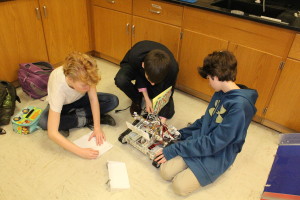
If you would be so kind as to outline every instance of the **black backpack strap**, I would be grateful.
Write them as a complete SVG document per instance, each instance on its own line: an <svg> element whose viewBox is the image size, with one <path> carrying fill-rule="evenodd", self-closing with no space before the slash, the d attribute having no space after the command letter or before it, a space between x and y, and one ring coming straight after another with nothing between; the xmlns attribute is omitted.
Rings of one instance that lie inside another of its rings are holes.
<svg viewBox="0 0 300 200"><path fill-rule="evenodd" d="M52 65L50 63L46 62L34 62L36 63L31 63L35 65L36 65L45 70L53 70L54 69Z"/></svg>

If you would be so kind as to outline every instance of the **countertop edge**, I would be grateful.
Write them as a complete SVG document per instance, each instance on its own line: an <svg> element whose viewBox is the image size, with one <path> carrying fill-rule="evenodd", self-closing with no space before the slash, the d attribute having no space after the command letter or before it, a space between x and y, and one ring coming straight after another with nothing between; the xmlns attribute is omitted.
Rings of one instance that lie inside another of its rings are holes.
<svg viewBox="0 0 300 200"><path fill-rule="evenodd" d="M295 31L300 32L300 27L297 27L280 23L281 22L272 21L265 19L260 18L252 17L248 15L240 15L231 13L226 9L218 9L210 7L210 3L209 5L205 5L209 3L200 3L194 4L196 3L190 3L182 1L172 0L154 0L157 1L161 1L170 3L177 4L184 6L192 7L194 8L201 9L226 15L243 19L245 19L250 21L254 21L260 23L265 24L282 28Z"/></svg>

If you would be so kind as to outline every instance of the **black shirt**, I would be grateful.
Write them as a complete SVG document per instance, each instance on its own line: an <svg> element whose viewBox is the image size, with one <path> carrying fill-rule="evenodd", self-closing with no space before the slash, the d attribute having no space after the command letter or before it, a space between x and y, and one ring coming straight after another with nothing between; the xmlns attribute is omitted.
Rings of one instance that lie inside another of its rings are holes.
<svg viewBox="0 0 300 200"><path fill-rule="evenodd" d="M137 70L136 84L138 88L147 88L151 87L155 92L156 90L155 95L159 94L171 86L173 86L172 90L174 91L174 88L176 81L179 69L177 62L174 57L172 53L168 48L161 44L156 42L150 41L145 40L137 43L128 51L123 59L120 64L121 67L125 65L129 65ZM147 54L154 49L157 49L162 50L168 54L170 58L170 66L169 71L167 75L163 81L153 86L150 85L145 76L145 72L143 67L142 66L142 62L144 62L144 60ZM152 98L154 97L149 97Z"/></svg>

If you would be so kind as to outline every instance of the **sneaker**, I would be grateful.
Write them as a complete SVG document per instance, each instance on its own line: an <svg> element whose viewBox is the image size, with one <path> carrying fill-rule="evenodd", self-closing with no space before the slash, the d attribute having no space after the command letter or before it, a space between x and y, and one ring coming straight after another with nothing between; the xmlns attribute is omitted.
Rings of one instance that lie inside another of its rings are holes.
<svg viewBox="0 0 300 200"><path fill-rule="evenodd" d="M0 135L6 134L6 131L2 128L0 128Z"/></svg>
<svg viewBox="0 0 300 200"><path fill-rule="evenodd" d="M106 114L102 115L101 114L100 123L101 124L106 124L111 126L115 126L116 124L115 120L110 115ZM94 130L94 126L93 119L91 118L87 118L87 122L85 126L89 128L90 130Z"/></svg>
<svg viewBox="0 0 300 200"><path fill-rule="evenodd" d="M107 114L103 114L105 115L101 115L100 124L106 124L111 126L115 126L116 124L115 120L114 119L114 118Z"/></svg>
<svg viewBox="0 0 300 200"><path fill-rule="evenodd" d="M132 102L131 106L130 107L130 112L133 117L135 111L138 115L140 115L142 110L141 105L142 104L138 103Z"/></svg>
<svg viewBox="0 0 300 200"><path fill-rule="evenodd" d="M64 137L68 137L69 135L69 130L59 130L60 134L64 136Z"/></svg>

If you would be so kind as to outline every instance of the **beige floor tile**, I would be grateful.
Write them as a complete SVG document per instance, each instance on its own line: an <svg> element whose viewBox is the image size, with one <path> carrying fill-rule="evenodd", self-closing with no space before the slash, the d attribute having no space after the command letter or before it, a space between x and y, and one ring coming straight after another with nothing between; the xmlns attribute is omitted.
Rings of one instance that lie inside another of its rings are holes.
<svg viewBox="0 0 300 200"><path fill-rule="evenodd" d="M47 132L39 130L29 135L20 135L13 132L11 125L3 126L7 131L6 135L0 135L0 200L50 200L55 199L72 200L121 199L126 200L159 199L216 200L246 200L259 199L267 179L277 147L279 136L277 132L253 122L250 126L244 147L231 168L214 183L186 197L180 197L174 194L169 183L161 179L156 168L151 165L151 161L144 155L129 145L124 145L118 142L118 135L126 129L125 121L133 122L128 110L118 113L110 113L117 121L117 127L103 126L107 139L115 146L100 158L95 160L88 160L82 159L66 151L48 139ZM199 99L179 91L175 91L174 98L176 109L176 115L168 123L180 128L184 127L188 122L192 122L201 116L205 111L207 103ZM106 185L108 174L106 167L106 160L122 161L126 163L131 187L129 190L116 191L110 192ZM130 101L115 85L113 79L119 67L106 61L98 60L102 77L101 83L97 87L98 91L113 93L119 97L120 103L117 109L125 108L130 105ZM18 88L18 93L22 100L21 104L17 104L16 113L26 106L33 105L45 108L45 101L31 99ZM69 140L74 140L89 132L87 128L71 130Z"/></svg>

